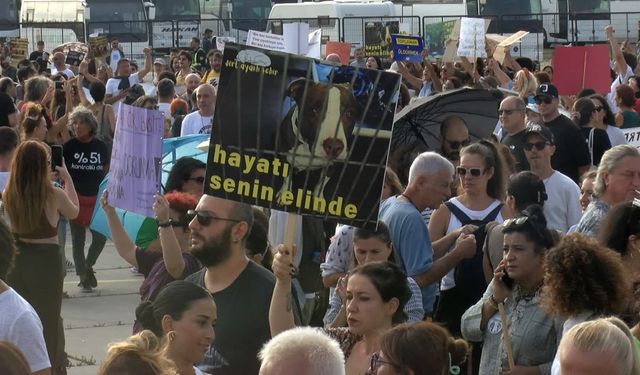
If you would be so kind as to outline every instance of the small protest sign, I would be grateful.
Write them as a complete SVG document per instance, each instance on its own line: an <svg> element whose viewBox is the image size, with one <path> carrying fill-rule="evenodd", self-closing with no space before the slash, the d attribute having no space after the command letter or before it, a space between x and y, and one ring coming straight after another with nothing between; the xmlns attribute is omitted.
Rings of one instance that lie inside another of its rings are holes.
<svg viewBox="0 0 640 375"><path fill-rule="evenodd" d="M504 36L500 36L502 40L499 41L494 50L493 54L493 58L502 64L506 56L507 51L512 45L517 43L523 39L529 32L521 30L505 38ZM487 36L487 40L489 40L489 36ZM494 35L494 40L497 40Z"/></svg>
<svg viewBox="0 0 640 375"><path fill-rule="evenodd" d="M633 128L621 129L623 132L625 136L627 143L639 149L640 149L640 127L635 127Z"/></svg>
<svg viewBox="0 0 640 375"><path fill-rule="evenodd" d="M205 184L205 194L289 212L360 226L376 222L387 154L400 81L399 75L378 70L359 69L349 66L337 66L302 56L275 52L229 43L225 49L216 106L216 125L211 132Z"/></svg>
<svg viewBox="0 0 640 375"><path fill-rule="evenodd" d="M462 17L460 25L460 35L457 52L458 56L462 56L474 59L478 57L486 57L485 42L485 21L481 18L472 18Z"/></svg>
<svg viewBox="0 0 640 375"><path fill-rule="evenodd" d="M307 57L319 59L321 58L322 31L321 29L317 29L309 33L308 40L308 50L306 54Z"/></svg>
<svg viewBox="0 0 640 375"><path fill-rule="evenodd" d="M283 24L283 35L285 43L285 52L296 54L306 55L309 47L308 45L309 23L294 22L292 23L287 23Z"/></svg>
<svg viewBox="0 0 640 375"><path fill-rule="evenodd" d="M106 35L101 35L103 36L89 37L89 45L92 53L95 58L100 58L108 56L110 52L109 45L109 41Z"/></svg>
<svg viewBox="0 0 640 375"><path fill-rule="evenodd" d="M162 150L162 137L164 129L164 117L162 112L121 104L119 110L111 157L108 189L109 205L150 217L154 216L152 205L154 201L153 195L158 193L160 189Z"/></svg>
<svg viewBox="0 0 640 375"><path fill-rule="evenodd" d="M449 39L456 24L456 20L451 20L442 22L427 24L425 26L425 47L428 51L430 57L435 57L443 56L447 39Z"/></svg>
<svg viewBox="0 0 640 375"><path fill-rule="evenodd" d="M423 39L419 36L404 35L392 34L393 61L398 61L420 63L422 62L422 58L421 54L423 49Z"/></svg>
<svg viewBox="0 0 640 375"><path fill-rule="evenodd" d="M333 53L337 54L340 58L342 65L348 65L350 60L351 48L352 47L351 43L337 42L330 42L332 41L326 43L325 48L325 55L327 56Z"/></svg>
<svg viewBox="0 0 640 375"><path fill-rule="evenodd" d="M218 50L223 51L226 43L235 42L233 43L237 42L235 37L225 36L218 36L215 38L216 42L216 46Z"/></svg>
<svg viewBox="0 0 640 375"><path fill-rule="evenodd" d="M365 35L364 39L365 47L365 55L368 56L382 57L386 58L390 57L391 49L391 35L399 33L399 21L390 21L388 22L366 22L365 27Z"/></svg>
<svg viewBox="0 0 640 375"><path fill-rule="evenodd" d="M11 61L14 66L17 66L19 61L26 59L27 55L28 39L22 38L11 38L10 43L10 47Z"/></svg>
<svg viewBox="0 0 640 375"><path fill-rule="evenodd" d="M554 71L553 82L558 89L560 95L574 95L584 88L591 88L600 93L605 93L610 91L610 73L609 46L604 44L598 44L600 45L572 47L557 47L554 51L553 65Z"/></svg>
<svg viewBox="0 0 640 375"><path fill-rule="evenodd" d="M246 43L249 46L272 50L273 51L277 51L286 52L286 46L284 36L270 33L262 32L254 30L249 30Z"/></svg>

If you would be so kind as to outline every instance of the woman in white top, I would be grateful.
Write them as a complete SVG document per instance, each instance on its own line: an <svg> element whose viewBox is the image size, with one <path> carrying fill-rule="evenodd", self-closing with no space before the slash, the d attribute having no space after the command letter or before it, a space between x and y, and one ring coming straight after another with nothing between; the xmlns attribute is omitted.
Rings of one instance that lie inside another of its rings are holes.
<svg viewBox="0 0 640 375"><path fill-rule="evenodd" d="M615 118L606 99L599 95L595 94L589 97L596 107L596 112L594 118L594 127L600 129L604 130L607 132L612 147L621 144L627 144L625 136L621 129L615 126Z"/></svg>
<svg viewBox="0 0 640 375"><path fill-rule="evenodd" d="M475 256L460 263L442 279L440 299L436 311L435 320L446 324L447 328L455 335L460 334L460 319L465 310L476 302L482 295L487 285L483 274L482 261L482 246L485 234L484 224L493 221L501 223L508 209L501 204L505 193L504 161L494 145L486 140L464 147L461 151L460 165L457 169L457 174L460 180L460 194L441 205L432 215L429 225L429 231L433 245L435 255L447 253L461 233L475 233L477 249Z"/></svg>

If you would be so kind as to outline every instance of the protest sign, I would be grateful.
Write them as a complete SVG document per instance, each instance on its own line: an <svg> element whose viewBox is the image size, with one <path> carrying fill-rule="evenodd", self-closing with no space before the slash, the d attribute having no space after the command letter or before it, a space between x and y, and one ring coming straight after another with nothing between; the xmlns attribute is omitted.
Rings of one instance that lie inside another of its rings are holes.
<svg viewBox="0 0 640 375"><path fill-rule="evenodd" d="M16 67L20 61L26 59L27 55L28 39L22 38L11 38L9 46L10 44L11 63Z"/></svg>
<svg viewBox="0 0 640 375"><path fill-rule="evenodd" d="M286 51L286 46L284 36L280 35L257 31L255 30L249 30L246 43L248 46L252 46L260 48L283 52Z"/></svg>
<svg viewBox="0 0 640 375"><path fill-rule="evenodd" d="M225 36L218 36L215 38L216 42L216 48L221 51L224 51L225 44L228 43L232 42L236 43L236 39L235 37Z"/></svg>
<svg viewBox="0 0 640 375"><path fill-rule="evenodd" d="M462 56L474 59L478 57L486 57L485 42L485 28L484 30L485 23L484 19L478 18L472 18L462 17L460 24L460 35L457 52L458 56Z"/></svg>
<svg viewBox="0 0 640 375"><path fill-rule="evenodd" d="M400 80L399 75L378 70L359 69L349 66L338 66L301 56L275 52L229 43L225 49L216 106L216 125L211 132L205 184L205 194L289 212L360 226L376 223L379 201Z"/></svg>
<svg viewBox="0 0 640 375"><path fill-rule="evenodd" d="M560 95L575 95L582 89L586 87L591 88L600 93L605 93L610 91L610 73L609 46L605 44L598 44L600 45L573 47L557 47L554 52L553 65L554 70L553 83L558 89Z"/></svg>
<svg viewBox="0 0 640 375"><path fill-rule="evenodd" d="M308 51L306 54L307 57L319 59L321 58L322 31L321 29L317 29L309 33L308 40Z"/></svg>
<svg viewBox="0 0 640 375"><path fill-rule="evenodd" d="M152 205L154 201L153 195L158 193L160 189L162 150L162 137L164 129L164 117L162 112L121 104L117 120L110 165L109 182L107 187L109 204L115 207L150 217L154 216Z"/></svg>
<svg viewBox="0 0 640 375"><path fill-rule="evenodd" d="M443 56L447 39L451 36L453 30L457 20L448 21L435 23L425 25L425 47L428 51L430 57L436 57Z"/></svg>
<svg viewBox="0 0 640 375"><path fill-rule="evenodd" d="M366 22L365 27L365 38L364 36L365 52L365 56L386 57L384 58L390 57L391 49L391 35L399 33L399 21L390 21L388 22Z"/></svg>
<svg viewBox="0 0 640 375"><path fill-rule="evenodd" d="M495 41L499 41L493 50L493 58L502 64L506 56L507 51L513 44L517 43L530 33L522 30L507 37L502 36L498 36L493 34L491 36L487 35L487 42L491 37Z"/></svg>
<svg viewBox="0 0 640 375"><path fill-rule="evenodd" d="M348 65L350 60L351 50L352 45L349 43L340 42L336 42L328 41L325 46L325 55L327 56L333 53L337 54L340 58L342 65Z"/></svg>
<svg viewBox="0 0 640 375"><path fill-rule="evenodd" d="M283 24L283 35L285 43L285 52L296 54L306 55L309 47L308 44L309 24L307 23L293 22L295 23L287 23Z"/></svg>
<svg viewBox="0 0 640 375"><path fill-rule="evenodd" d="M93 55L95 58L99 58L103 57L108 56L110 52L109 45L109 41L107 36L89 37L89 45Z"/></svg>
<svg viewBox="0 0 640 375"><path fill-rule="evenodd" d="M640 149L640 127L635 127L633 128L621 129L623 132L625 136L627 143L639 149Z"/></svg>
<svg viewBox="0 0 640 375"><path fill-rule="evenodd" d="M421 54L423 49L423 41L420 36L416 36L393 34L392 36L393 60L398 61L420 63L422 62L422 58Z"/></svg>

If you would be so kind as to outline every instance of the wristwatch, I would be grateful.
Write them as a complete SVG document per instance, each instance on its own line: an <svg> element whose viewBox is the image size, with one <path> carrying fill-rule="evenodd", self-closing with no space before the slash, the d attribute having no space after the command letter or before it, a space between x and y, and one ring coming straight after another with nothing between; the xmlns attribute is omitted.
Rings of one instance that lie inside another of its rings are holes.
<svg viewBox="0 0 640 375"><path fill-rule="evenodd" d="M157 220L156 220L158 228L165 228L170 227L173 222L174 221L170 218L169 217L168 221L162 223Z"/></svg>

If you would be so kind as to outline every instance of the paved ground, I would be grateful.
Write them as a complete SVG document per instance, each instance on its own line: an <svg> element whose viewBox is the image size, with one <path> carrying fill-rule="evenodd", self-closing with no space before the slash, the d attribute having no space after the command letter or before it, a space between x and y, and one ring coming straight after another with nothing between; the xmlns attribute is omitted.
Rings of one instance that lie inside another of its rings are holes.
<svg viewBox="0 0 640 375"><path fill-rule="evenodd" d="M117 253L112 243L108 241L95 267L98 286L92 293L83 293L77 285L79 280L74 271L69 271L64 283L64 290L70 298L64 298L62 306L62 315L64 322L66 342L66 349L73 366L69 370L69 375L95 375L101 362L106 354L106 348L110 342L119 341L131 335L135 309L139 302L138 289L143 278L130 272L129 266ZM66 255L69 260L73 259L72 255L70 235L68 232L67 237Z"/></svg>

